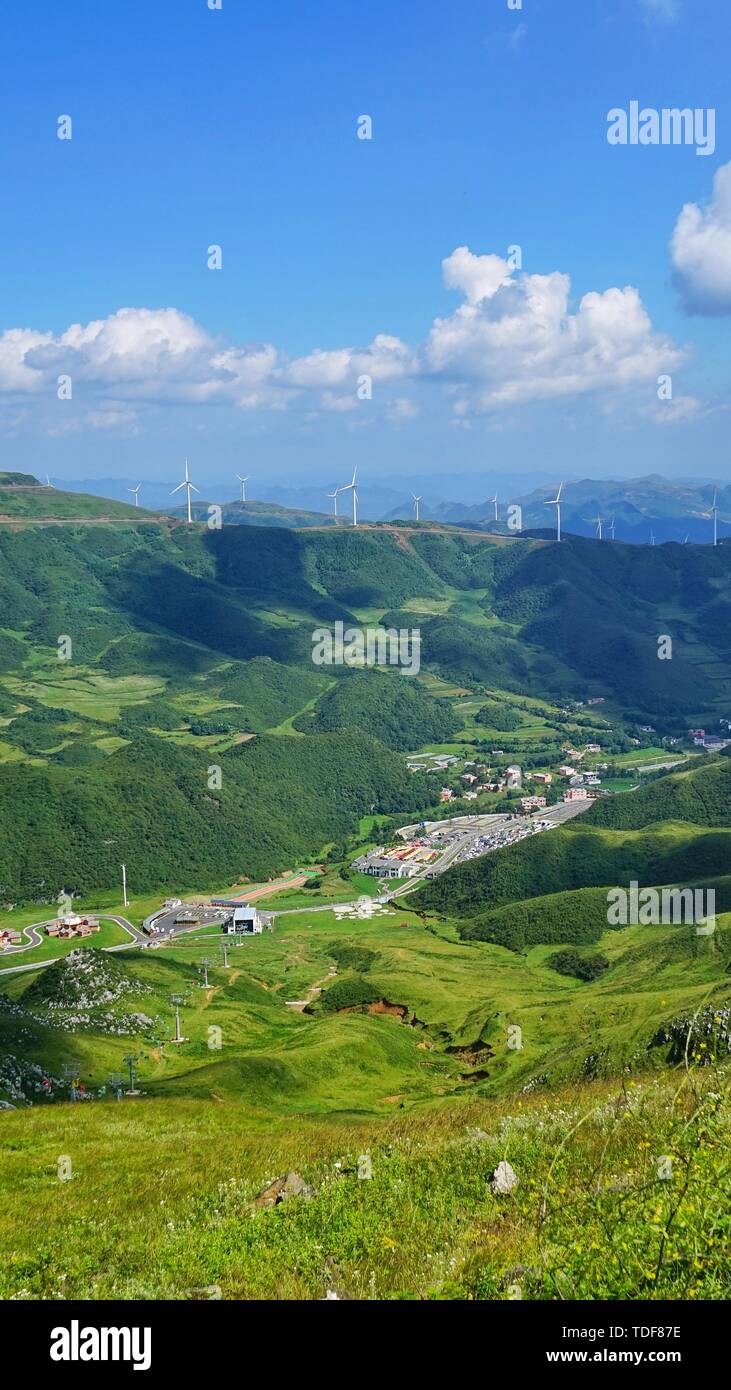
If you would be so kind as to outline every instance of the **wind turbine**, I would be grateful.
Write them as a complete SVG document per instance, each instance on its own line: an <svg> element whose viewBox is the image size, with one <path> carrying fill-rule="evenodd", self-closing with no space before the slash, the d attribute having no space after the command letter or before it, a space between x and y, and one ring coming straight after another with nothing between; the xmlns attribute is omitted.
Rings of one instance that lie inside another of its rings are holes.
<svg viewBox="0 0 731 1390"><path fill-rule="evenodd" d="M556 506L556 527L557 525L556 538L557 542L561 542L561 515L560 502L563 485L563 480L559 486L556 498L547 500L544 504Z"/></svg>
<svg viewBox="0 0 731 1390"><path fill-rule="evenodd" d="M47 472L46 479L46 486L49 488L53 488L53 483L52 485L50 478L50 476Z"/></svg>
<svg viewBox="0 0 731 1390"><path fill-rule="evenodd" d="M184 480L172 491L170 495L174 495L182 489L186 489L187 505L187 518L188 524L192 524L191 497L191 491L199 492L199 489L190 481L188 470L188 461L186 458L185 463L185 473Z"/></svg>
<svg viewBox="0 0 731 1390"><path fill-rule="evenodd" d="M489 499L491 504L494 505L494 520L497 522L499 518L498 513L498 497L496 493L492 499Z"/></svg>
<svg viewBox="0 0 731 1390"><path fill-rule="evenodd" d="M141 484L139 484L133 488L127 488L126 490L133 494L135 499L134 505L139 507L139 492L141 488Z"/></svg>
<svg viewBox="0 0 731 1390"><path fill-rule="evenodd" d="M327 494L327 497L333 501L333 515L336 519L338 515L337 504L337 497L339 493L342 489L336 488L334 492L330 494Z"/></svg>
<svg viewBox="0 0 731 1390"><path fill-rule="evenodd" d="M250 475L243 476L236 474L236 477L241 485L241 501L246 503L246 483L249 479Z"/></svg>
<svg viewBox="0 0 731 1390"><path fill-rule="evenodd" d="M600 542L603 538L603 517L598 516L594 520L597 528L596 535Z"/></svg>
<svg viewBox="0 0 731 1390"><path fill-rule="evenodd" d="M654 533L654 532L651 528L650 533L650 545L653 546L656 544Z"/></svg>
<svg viewBox="0 0 731 1390"><path fill-rule="evenodd" d="M718 542L718 519L717 496L717 492L715 489L711 511L713 519L713 547L717 546Z"/></svg>
<svg viewBox="0 0 731 1390"><path fill-rule="evenodd" d="M417 522L420 520L420 503L422 499L420 495L411 494L415 505L415 518Z"/></svg>
<svg viewBox="0 0 731 1390"><path fill-rule="evenodd" d="M354 528L357 524L357 496L356 483L357 465L354 469L353 478L351 483L338 490L341 491L352 491L352 524Z"/></svg>
<svg viewBox="0 0 731 1390"><path fill-rule="evenodd" d="M612 542L615 538L615 519L613 515L609 528Z"/></svg>

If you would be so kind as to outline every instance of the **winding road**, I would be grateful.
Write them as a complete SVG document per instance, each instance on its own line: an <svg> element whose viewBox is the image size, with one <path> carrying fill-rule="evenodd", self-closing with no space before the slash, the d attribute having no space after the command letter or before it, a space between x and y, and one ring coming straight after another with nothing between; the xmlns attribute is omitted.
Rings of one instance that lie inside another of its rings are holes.
<svg viewBox="0 0 731 1390"><path fill-rule="evenodd" d="M114 922L126 931L131 940L101 949L111 952L125 951L132 945L148 948L153 944L150 938L123 916L101 912L92 914L99 919ZM440 873L447 869L455 860L485 833L484 826L466 827L446 849L437 866ZM426 866L404 883L390 890L384 887L372 901L382 905L405 896L419 887L435 868L434 864ZM21 928L21 933L26 939L25 944L7 947L0 954L0 962L6 957L32 951L43 942L42 932L55 918ZM276 918L319 912L332 912L336 908L345 912L358 910L359 903L357 899L350 902L312 904L304 907L271 911L266 915ZM588 800L566 803L536 812L534 818L560 823L586 810L592 803ZM15 966L0 966L0 975L35 970L51 964L62 957L54 957L35 962L31 960ZM200 923L173 925L171 934L166 940L191 932L200 931ZM501 822L496 819L492 828L501 829Z"/></svg>

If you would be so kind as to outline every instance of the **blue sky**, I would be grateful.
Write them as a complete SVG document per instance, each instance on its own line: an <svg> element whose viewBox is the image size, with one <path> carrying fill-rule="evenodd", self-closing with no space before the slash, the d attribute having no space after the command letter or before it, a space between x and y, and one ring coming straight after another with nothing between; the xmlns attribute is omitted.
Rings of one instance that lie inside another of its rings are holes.
<svg viewBox="0 0 731 1390"><path fill-rule="evenodd" d="M201 0L127 0L124 5L39 0L33 7L7 6L3 18L0 398L2 464L67 477L175 478L184 454L202 481L242 468L264 496L266 480L336 479L356 464L371 478L502 469L613 476L651 472L731 477L727 439L731 239L731 135L727 91L731 16L726 0L528 0L517 10L503 0L374 0L366 5L348 0L223 0L220 12ZM644 107L715 108L715 151L701 156L693 145L609 146L606 113L635 99ZM57 139L58 116L72 116L73 139ZM657 399L660 374L672 377L672 400ZM207 268L207 248L221 246L222 270ZM372 140L357 139L357 120L372 119ZM57 399L60 375L71 377L72 399ZM521 247L522 269L505 263L509 246ZM370 399L357 395L364 376L371 378Z"/></svg>

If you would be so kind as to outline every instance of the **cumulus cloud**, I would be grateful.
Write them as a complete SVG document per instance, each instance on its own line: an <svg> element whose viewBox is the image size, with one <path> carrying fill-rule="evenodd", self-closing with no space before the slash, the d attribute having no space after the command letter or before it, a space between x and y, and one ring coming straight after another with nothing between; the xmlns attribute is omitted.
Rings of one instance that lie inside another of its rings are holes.
<svg viewBox="0 0 731 1390"><path fill-rule="evenodd" d="M712 199L704 208L691 202L684 205L676 223L671 240L671 251L675 280L681 294L684 307L689 314L722 315L731 313L731 161L717 170L714 180Z"/></svg>
<svg viewBox="0 0 731 1390"><path fill-rule="evenodd" d="M461 290L471 304L477 304L482 300L493 295L498 288L510 280L511 268L507 261L496 255L476 255L463 245L442 261L443 280L447 288Z"/></svg>
<svg viewBox="0 0 731 1390"><path fill-rule="evenodd" d="M104 319L73 325L60 334L15 327L0 335L0 396L8 407L45 398L55 413L58 376L71 376L78 423L98 429L139 427L147 408L162 404L225 405L244 410L286 410L295 402L301 409L372 417L377 410L394 422L408 421L419 407L403 387L442 387L450 399L455 419L494 413L532 402L602 393L605 401L621 393L626 396L679 364L685 355L670 339L655 331L637 289L628 286L587 292L574 307L569 276L559 271L541 274L517 272L501 255L477 254L461 245L442 261L444 284L462 297L454 313L434 320L424 342L412 347L394 334L378 333L367 346L317 347L300 357L289 357L271 343L225 344L213 338L188 315L176 309L124 308ZM73 426L56 418L51 428Z"/></svg>
<svg viewBox="0 0 731 1390"><path fill-rule="evenodd" d="M435 320L424 348L425 370L464 386L455 406L457 414L538 400L582 395L594 391L613 393L631 390L680 364L684 354L669 338L655 332L636 288L628 287L586 292L575 311L569 307L570 281L565 273L525 274L509 279L493 264L479 268L473 262L494 261L500 258L465 258L460 247L457 281L453 256L444 263L446 284L458 284L469 297L450 317Z"/></svg>

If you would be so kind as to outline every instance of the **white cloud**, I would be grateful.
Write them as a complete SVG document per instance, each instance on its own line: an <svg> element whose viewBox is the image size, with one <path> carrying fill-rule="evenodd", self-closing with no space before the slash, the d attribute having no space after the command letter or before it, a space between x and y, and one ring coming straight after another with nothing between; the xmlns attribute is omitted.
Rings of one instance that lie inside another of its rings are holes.
<svg viewBox="0 0 731 1390"><path fill-rule="evenodd" d="M463 291L471 304L476 304L486 297L491 297L498 288L509 281L511 276L511 268L507 261L498 256L491 254L478 256L472 253L465 245L456 249L450 256L442 260L443 279L447 288Z"/></svg>
<svg viewBox="0 0 731 1390"><path fill-rule="evenodd" d="M709 315L723 315L731 313L731 161L718 169L715 175L711 201L704 208L695 203L686 203L680 213L672 235L671 252L676 280L686 312Z"/></svg>
<svg viewBox="0 0 731 1390"><path fill-rule="evenodd" d="M569 307L570 279L559 271L546 275L524 274L505 282L490 265L480 277L474 263L499 258L465 258L460 247L461 285L472 301L462 305L448 318L435 320L424 348L425 369L462 387L455 409L462 415L506 405L597 392L627 392L680 364L684 354L671 340L655 332L637 290L629 287L587 292L574 312ZM455 284L453 257L444 262L447 283Z"/></svg>
<svg viewBox="0 0 731 1390"><path fill-rule="evenodd" d="M411 399L403 397L399 397L394 399L389 403L388 410L389 417L395 422L404 422L415 418L418 414L418 407Z"/></svg>
<svg viewBox="0 0 731 1390"><path fill-rule="evenodd" d="M656 401L645 412L648 418L659 425L668 426L687 423L709 413L695 396L686 395L675 397L667 401Z"/></svg>
<svg viewBox="0 0 731 1390"><path fill-rule="evenodd" d="M296 403L299 409L385 417L396 423L411 419L419 408L409 394L390 395L391 386L439 384L451 398L454 415L464 420L537 401L599 394L604 401L637 396L639 388L677 366L685 355L671 340L655 331L637 290L629 287L587 292L576 307L571 304L569 276L559 271L542 274L516 272L504 258L459 247L442 261L444 284L463 298L451 315L435 319L423 344L412 347L394 334L377 333L368 345L316 349L291 359L270 343L242 345L217 342L189 316L176 309L124 308L104 319L73 325L60 334L15 328L0 335L0 401L15 406L32 397L41 423L50 429L140 427L145 412L157 404L225 405L244 410L277 411ZM57 378L63 374L72 376L75 425L71 426L70 403L56 401ZM361 401L358 387L365 376L372 382L373 400ZM68 421L58 414L69 407Z"/></svg>

